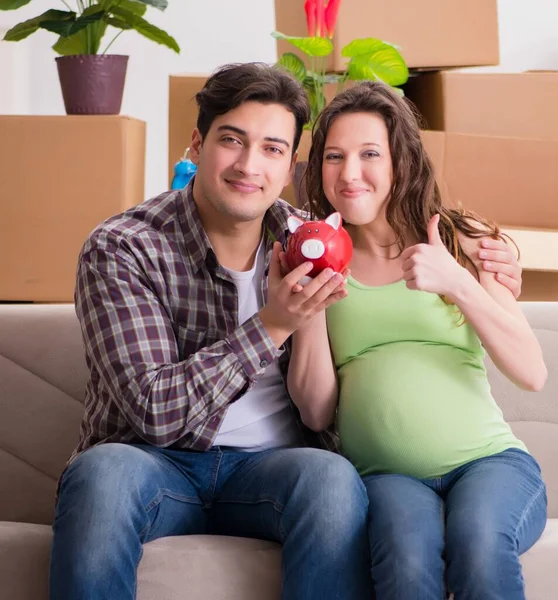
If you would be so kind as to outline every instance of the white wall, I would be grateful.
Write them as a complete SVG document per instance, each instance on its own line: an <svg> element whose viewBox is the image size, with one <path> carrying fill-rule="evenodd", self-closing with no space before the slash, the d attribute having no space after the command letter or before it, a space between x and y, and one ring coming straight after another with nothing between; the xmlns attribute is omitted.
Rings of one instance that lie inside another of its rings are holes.
<svg viewBox="0 0 558 600"><path fill-rule="evenodd" d="M163 14L153 8L146 11L147 18L173 35L183 49L180 55L155 44L133 32L124 32L111 48L111 52L130 55L122 113L145 120L147 124L146 197L154 195L167 188L168 124L168 75L179 73L208 73L222 63L258 60L272 63L276 58L275 44L269 33L274 29L274 0L169 0L169 7ZM0 42L0 114L65 114L54 59L55 54L50 48L56 38L54 34L40 31L20 43ZM530 69L558 69L558 1L552 0L499 0L501 65L482 70L515 72ZM35 0L18 11L0 12L0 33L21 20L37 15L50 8L64 8L60 0Z"/></svg>

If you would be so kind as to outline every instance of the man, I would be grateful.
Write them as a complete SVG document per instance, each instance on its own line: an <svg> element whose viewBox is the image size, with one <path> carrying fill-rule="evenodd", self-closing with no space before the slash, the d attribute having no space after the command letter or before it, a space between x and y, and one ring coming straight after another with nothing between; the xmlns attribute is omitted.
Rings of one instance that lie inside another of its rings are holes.
<svg viewBox="0 0 558 600"><path fill-rule="evenodd" d="M82 329L90 374L80 441L60 482L51 565L51 597L56 600L109 599L129 600L135 598L136 570L144 543L163 536L209 533L271 539L283 544L283 597L288 600L369 598L366 516L366 494L355 469L335 449L334 432L312 433L299 418L309 411L290 402L285 385L290 349L289 336L342 296L342 284L325 272L299 293L290 293L295 284L310 268L305 264L283 278L279 264L280 243L284 242L287 216L295 210L277 197L292 175L302 127L310 116L306 96L298 83L279 70L258 63L223 67L211 77L197 97L199 115L189 153L199 169L186 189L165 193L103 223L91 234L80 255L76 292L76 308Z"/></svg>

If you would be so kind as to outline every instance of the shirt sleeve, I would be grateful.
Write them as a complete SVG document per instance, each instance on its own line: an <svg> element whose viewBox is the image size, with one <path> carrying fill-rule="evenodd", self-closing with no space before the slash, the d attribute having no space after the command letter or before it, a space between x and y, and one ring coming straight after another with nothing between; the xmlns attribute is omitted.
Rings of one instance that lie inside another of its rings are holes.
<svg viewBox="0 0 558 600"><path fill-rule="evenodd" d="M177 341L168 313L150 286L149 280L134 257L116 245L112 246L91 245L79 258L76 289L76 310L81 326L88 361L98 374L100 382L132 428L146 442L159 447L169 446L187 434L202 435L209 429L216 430L221 420L219 414L228 405L242 396L265 370L283 351L276 348L257 314L237 328L231 335L181 360Z"/></svg>

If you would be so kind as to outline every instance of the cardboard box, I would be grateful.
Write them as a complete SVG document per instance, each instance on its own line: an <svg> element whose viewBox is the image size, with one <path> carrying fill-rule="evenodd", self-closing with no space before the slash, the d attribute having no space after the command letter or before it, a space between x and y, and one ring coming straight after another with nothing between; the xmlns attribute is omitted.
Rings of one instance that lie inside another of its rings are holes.
<svg viewBox="0 0 558 600"><path fill-rule="evenodd" d="M399 46L408 66L412 68L434 68L468 66L495 65L499 63L497 0L394 0L343 0L341 4L334 39L334 50L328 59L326 70L340 72L345 70L346 59L341 56L341 49L354 39L370 37L378 38ZM275 0L276 30L288 36L307 36L307 30L303 0ZM285 42L278 41L278 57L285 52L298 52Z"/></svg>
<svg viewBox="0 0 558 600"><path fill-rule="evenodd" d="M86 237L101 221L144 200L145 122L122 116L0 116L0 209L0 301L30 301L73 302L77 258Z"/></svg>
<svg viewBox="0 0 558 600"><path fill-rule="evenodd" d="M522 301L558 301L558 273L552 272L544 272L523 270L522 292L519 299Z"/></svg>
<svg viewBox="0 0 558 600"><path fill-rule="evenodd" d="M503 225L527 228L558 228L558 169L552 167L558 164L558 141L446 133L443 163L443 182L448 201L457 202L489 219Z"/></svg>
<svg viewBox="0 0 558 600"><path fill-rule="evenodd" d="M558 141L471 135L443 132L423 131L423 142L433 162L444 201L448 205L460 205L502 225L530 229L558 229L558 170L548 167L553 164L558 164Z"/></svg>
<svg viewBox="0 0 558 600"><path fill-rule="evenodd" d="M558 230L514 228L508 227L504 227L501 231L511 238L519 249L520 253L520 262L523 268L532 271L554 272L558 277Z"/></svg>
<svg viewBox="0 0 558 600"><path fill-rule="evenodd" d="M429 129L460 133L552 140L558 140L558 72L530 72L510 74L492 74L448 72L424 73L410 78L405 87L407 98L413 101L425 119Z"/></svg>

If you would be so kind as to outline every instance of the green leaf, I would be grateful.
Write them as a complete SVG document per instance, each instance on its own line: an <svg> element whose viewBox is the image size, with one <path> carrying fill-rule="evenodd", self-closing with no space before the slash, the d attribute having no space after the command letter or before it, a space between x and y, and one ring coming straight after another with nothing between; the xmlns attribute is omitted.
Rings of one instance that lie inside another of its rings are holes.
<svg viewBox="0 0 558 600"><path fill-rule="evenodd" d="M295 78L301 82L303 82L306 76L306 67L303 61L296 54L292 53L284 53L280 58L276 64L291 73Z"/></svg>
<svg viewBox="0 0 558 600"><path fill-rule="evenodd" d="M390 46L377 51L370 55L359 55L351 58L348 67L349 80L380 80L390 85L394 86L401 85L408 80L408 69L404 60L398 50Z"/></svg>
<svg viewBox="0 0 558 600"><path fill-rule="evenodd" d="M163 11L167 8L168 4L168 0L133 0L136 2L145 4L151 6L160 10ZM123 4L122 7L124 7Z"/></svg>
<svg viewBox="0 0 558 600"><path fill-rule="evenodd" d="M80 17L74 20L61 20L43 21L40 25L40 27L58 34L62 37L68 37L75 34L81 30L86 28L91 24L101 20L106 12L98 5L93 5L85 10Z"/></svg>
<svg viewBox="0 0 558 600"><path fill-rule="evenodd" d="M118 6L122 8L140 16L144 15L148 7L143 3L139 1L133 0L100 0L99 5L101 5L107 13L110 13L113 6Z"/></svg>
<svg viewBox="0 0 558 600"><path fill-rule="evenodd" d="M19 41L26 38L30 35L38 30L43 24L43 22L55 20L61 22L65 19L71 22L75 19L76 14L72 12L55 10L51 9L40 15L34 18L27 20L16 25L7 31L3 39L6 41Z"/></svg>
<svg viewBox="0 0 558 600"><path fill-rule="evenodd" d="M105 19L105 20L107 24L119 29L126 30L130 30L134 28L131 25L127 23L123 20L118 18L119 17L109 17Z"/></svg>
<svg viewBox="0 0 558 600"><path fill-rule="evenodd" d="M68 37L59 37L58 41L51 48L61 56L88 54L88 46L87 29L84 29L73 35Z"/></svg>
<svg viewBox="0 0 558 600"><path fill-rule="evenodd" d="M103 21L99 21L91 24L77 33L68 37L60 37L58 41L52 47L54 51L63 56L82 54L97 54L103 37L107 27L107 23Z"/></svg>
<svg viewBox="0 0 558 600"><path fill-rule="evenodd" d="M330 39L319 37L299 37L287 36L279 32L274 32L271 34L275 39L284 40L302 51L309 56L314 57L322 57L327 56L333 51L333 45Z"/></svg>
<svg viewBox="0 0 558 600"><path fill-rule="evenodd" d="M362 38L354 40L342 48L341 55L344 57L350 58L362 55L369 55L379 50L382 50L386 48L399 48L394 45L375 38Z"/></svg>
<svg viewBox="0 0 558 600"><path fill-rule="evenodd" d="M113 14L120 18L139 33L149 39L155 42L166 46L178 53L180 52L180 48L174 38L161 29L151 24L141 17L119 7L114 7L111 11Z"/></svg>
<svg viewBox="0 0 558 600"><path fill-rule="evenodd" d="M14 10L19 8L29 3L32 0L0 0L0 10Z"/></svg>

